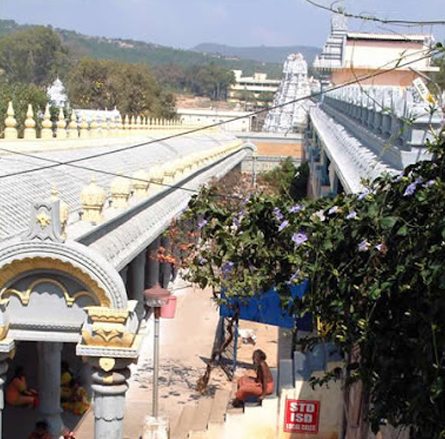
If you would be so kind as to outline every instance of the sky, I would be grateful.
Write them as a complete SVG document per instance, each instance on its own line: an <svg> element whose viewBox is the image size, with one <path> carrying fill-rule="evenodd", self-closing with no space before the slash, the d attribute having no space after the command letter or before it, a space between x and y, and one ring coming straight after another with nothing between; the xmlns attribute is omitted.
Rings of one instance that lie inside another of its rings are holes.
<svg viewBox="0 0 445 439"><path fill-rule="evenodd" d="M239 46L259 46L308 45L321 47L330 32L330 13L317 8L302 0L31 0L0 0L0 19L13 19L20 23L48 25L73 30L89 35L135 39L180 48L191 48L200 43L208 42ZM383 18L414 20L445 20L445 0L344 0L345 9L351 13L377 16ZM401 33L431 32L430 26L412 28L390 27L382 24L377 27L360 20L352 20L349 24L350 30ZM445 41L445 26L437 26L431 29L437 41ZM328 6L332 0L315 0Z"/></svg>

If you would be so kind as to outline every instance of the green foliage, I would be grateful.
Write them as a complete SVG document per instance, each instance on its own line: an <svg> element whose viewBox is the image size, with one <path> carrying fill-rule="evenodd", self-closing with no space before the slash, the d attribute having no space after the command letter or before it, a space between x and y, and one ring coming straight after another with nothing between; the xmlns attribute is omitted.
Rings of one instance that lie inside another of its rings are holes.
<svg viewBox="0 0 445 439"><path fill-rule="evenodd" d="M22 83L40 85L49 85L55 78L59 74L66 72L69 63L66 49L62 47L61 41L59 37L55 32L48 28L42 27L33 27L26 30L15 32L0 39L0 65L4 70L8 79L12 83L18 82Z"/></svg>
<svg viewBox="0 0 445 439"><path fill-rule="evenodd" d="M72 105L84 108L110 109L117 107L123 114L136 115L144 114L149 117L157 117L170 118L175 115L175 104L173 96L161 88L150 69L145 64L129 64L106 60L98 60L83 58L71 70L67 85L68 94Z"/></svg>
<svg viewBox="0 0 445 439"><path fill-rule="evenodd" d="M333 198L301 201L296 206L286 197L257 194L246 200L242 207L223 202L213 186L192 199L186 219L188 225L193 224L200 232L188 248L190 279L203 287L209 285L227 290L227 296L249 297L274 285L280 293L284 306L291 304L299 315L309 312L322 321L324 329L322 336L340 346L350 360L348 367L351 381L361 379L371 403L369 417L374 430L383 417L395 426L410 426L413 439L439 439L445 436L445 395L443 383L445 378L445 219L445 140L441 136L430 148L436 158L410 166L399 176L384 175L368 186L360 196L341 194ZM301 300L291 301L288 285L310 279L310 292ZM353 351L361 353L358 357L351 355Z"/></svg>
<svg viewBox="0 0 445 439"><path fill-rule="evenodd" d="M272 189L273 192L287 197L292 200L297 201L307 196L307 185L309 174L309 167L307 163L303 163L297 169L294 164L291 157L287 157L280 165L267 173L262 175L260 179L265 181Z"/></svg>
<svg viewBox="0 0 445 439"><path fill-rule="evenodd" d="M302 53L310 66L313 62L316 56L321 52L320 48L309 46L290 46L272 47L263 45L258 47L236 47L219 44L209 43L204 43L195 47L194 50L207 53L213 53L229 57L238 57L244 59L249 59L269 63L277 63L281 65L283 64L289 54Z"/></svg>
<svg viewBox="0 0 445 439"><path fill-rule="evenodd" d="M432 76L433 80L438 84L442 91L442 93L445 89L445 52L444 52L440 54L440 55L433 59L433 65L440 67L440 71L436 73L433 73ZM437 90L433 89L432 92L437 94Z"/></svg>
<svg viewBox="0 0 445 439"><path fill-rule="evenodd" d="M182 67L200 66L214 64L228 70L235 69L243 70L246 75L251 75L255 72L265 72L272 78L281 78L282 63L268 63L246 59L225 58L214 54L206 54L195 51L177 49L144 42L126 39L112 39L101 37L86 36L76 32L60 29L54 29L59 35L64 45L76 59L86 57L105 60L114 60L127 63L143 63L153 66L168 64L175 64ZM11 20L0 20L0 36L23 30L30 29L28 25L19 25Z"/></svg>
<svg viewBox="0 0 445 439"><path fill-rule="evenodd" d="M156 76L160 83L175 90L182 92L187 92L192 93L198 96L204 96L208 97L212 100L226 100L228 88L236 80L232 71L219 67L214 64L203 66L196 66L184 68L174 64L167 65L157 66L154 70Z"/></svg>
<svg viewBox="0 0 445 439"><path fill-rule="evenodd" d="M41 124L41 118L38 117L39 113L43 114L45 107L49 100L45 90L32 84L21 84L17 83L12 85L8 84L4 79L0 83L0 136L3 136L5 126L4 123L6 117L6 113L9 101L13 102L19 135L23 134L24 125L28 104L32 104L36 122L36 128L39 129Z"/></svg>
<svg viewBox="0 0 445 439"><path fill-rule="evenodd" d="M214 64L207 66L199 66L191 68L188 75L188 87L190 88L191 92L198 96L207 96L214 100L225 100L227 97L227 91L229 86L235 82L235 77L233 72L222 68Z"/></svg>

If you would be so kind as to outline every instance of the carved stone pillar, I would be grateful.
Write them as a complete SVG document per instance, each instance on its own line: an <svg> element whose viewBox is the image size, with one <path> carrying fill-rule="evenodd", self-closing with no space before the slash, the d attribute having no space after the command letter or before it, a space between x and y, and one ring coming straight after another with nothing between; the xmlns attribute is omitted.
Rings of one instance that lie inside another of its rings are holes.
<svg viewBox="0 0 445 439"><path fill-rule="evenodd" d="M159 282L159 271L160 265L157 257L158 255L158 250L161 242L161 238L159 237L153 241L148 248L147 263L145 283L145 288L150 288Z"/></svg>
<svg viewBox="0 0 445 439"><path fill-rule="evenodd" d="M159 280L162 287L167 289L171 278L172 272L172 268L171 264L167 262L164 262L160 264L160 278ZM165 248L166 249L166 253L169 253L170 249L170 240L168 237L162 236L161 241L161 246Z"/></svg>
<svg viewBox="0 0 445 439"><path fill-rule="evenodd" d="M128 309L117 309L101 307L88 307L87 311L88 315L82 329L82 341L76 346L76 353L92 366L92 389L94 393L95 439L123 439L123 423L125 411L125 395L128 389L127 381L130 375L129 364L137 361L142 338L137 334L139 323L135 310L136 306L136 301L128 301Z"/></svg>
<svg viewBox="0 0 445 439"><path fill-rule="evenodd" d="M144 297L143 295L145 287L145 268L147 264L147 253L148 252L144 251L134 258L130 265L129 294L130 298L137 301L136 312L140 320L144 314Z"/></svg>
<svg viewBox="0 0 445 439"><path fill-rule="evenodd" d="M122 439L123 437L125 406L125 395L129 386L127 381L130 376L130 371L128 367L129 362L128 360L108 358L102 358L92 367L92 387L94 394L95 439Z"/></svg>
<svg viewBox="0 0 445 439"><path fill-rule="evenodd" d="M61 418L60 395L61 369L61 354L63 343L55 342L38 342L38 347L39 365L38 369L39 383L39 411L48 423L49 431L54 437L62 432L64 426Z"/></svg>

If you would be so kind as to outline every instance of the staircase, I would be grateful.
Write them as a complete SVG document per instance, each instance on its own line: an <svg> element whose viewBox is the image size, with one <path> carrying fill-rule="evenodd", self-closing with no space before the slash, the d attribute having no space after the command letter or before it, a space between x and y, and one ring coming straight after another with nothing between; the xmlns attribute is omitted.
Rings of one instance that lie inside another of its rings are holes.
<svg viewBox="0 0 445 439"><path fill-rule="evenodd" d="M330 395L333 389L340 386L340 383L330 385L331 390L321 389L314 391L308 383L308 379L312 376L323 376L326 370L331 370L341 365L341 357L337 348L330 344L314 346L310 352L293 351L292 358L283 358L279 360L279 370L270 368L277 390L276 394L270 395L263 400L262 405L246 402L244 409L231 407L234 392L218 389L213 398L202 398L197 404L185 406L176 425L171 430L170 439L276 439L284 413L280 411L280 398L282 411L284 406L284 400L289 397L321 401L322 407L329 412L325 417L328 424L335 427L337 418L342 415L342 409Z"/></svg>
<svg viewBox="0 0 445 439"><path fill-rule="evenodd" d="M229 391L218 389L213 398L203 398L195 405L189 405L184 407L177 423L171 430L170 439L241 439L253 437L257 439L273 439L275 435L276 423L279 404L279 400L275 394L269 396L264 399L261 406L256 402L252 403L246 402L244 409L232 407L231 402L234 395ZM276 369L271 369L276 383Z"/></svg>

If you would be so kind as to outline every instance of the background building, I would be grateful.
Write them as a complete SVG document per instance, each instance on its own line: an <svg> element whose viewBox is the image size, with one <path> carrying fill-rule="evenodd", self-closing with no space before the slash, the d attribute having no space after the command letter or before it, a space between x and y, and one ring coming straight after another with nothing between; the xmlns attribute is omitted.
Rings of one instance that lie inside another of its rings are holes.
<svg viewBox="0 0 445 439"><path fill-rule="evenodd" d="M372 85L399 86L405 87L411 85L413 80L419 76L409 68L425 73L438 71L440 69L431 65L431 58L428 54L434 40L431 34L386 34L358 32L351 32L347 30L347 18L337 14L331 19L331 32L321 54L315 58L313 67L325 79L329 78L334 85L352 81L365 75L370 75L380 72L378 76L361 80L362 84ZM403 65L410 62L409 66Z"/></svg>
<svg viewBox="0 0 445 439"><path fill-rule="evenodd" d="M282 81L274 79L268 79L266 73L254 73L254 76L250 77L242 77L242 70L233 70L236 82L230 86L228 94L228 101L230 102L243 104L246 107L265 106L273 101L273 97Z"/></svg>

